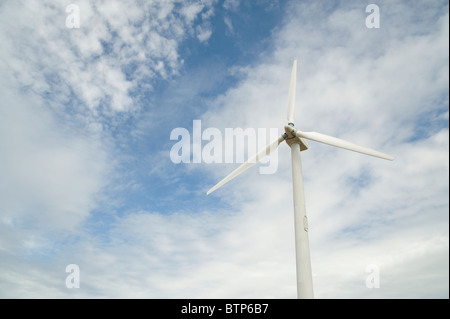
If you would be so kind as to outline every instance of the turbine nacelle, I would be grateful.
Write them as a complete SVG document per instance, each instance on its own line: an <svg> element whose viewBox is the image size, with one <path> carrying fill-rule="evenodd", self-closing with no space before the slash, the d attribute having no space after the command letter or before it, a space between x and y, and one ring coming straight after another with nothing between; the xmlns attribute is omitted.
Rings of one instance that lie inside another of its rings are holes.
<svg viewBox="0 0 450 319"><path fill-rule="evenodd" d="M283 136L286 142L290 147L294 143L299 143L300 145L300 150L303 151L308 149L308 145L307 141L303 138L299 137L298 134L299 130L294 127L292 122L287 125L285 125L285 134L283 134Z"/></svg>

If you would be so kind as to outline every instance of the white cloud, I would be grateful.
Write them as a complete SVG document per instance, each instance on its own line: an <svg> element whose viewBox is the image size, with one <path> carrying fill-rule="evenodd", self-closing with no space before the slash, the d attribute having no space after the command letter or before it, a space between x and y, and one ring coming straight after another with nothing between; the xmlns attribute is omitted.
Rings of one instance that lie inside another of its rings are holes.
<svg viewBox="0 0 450 319"><path fill-rule="evenodd" d="M234 29L230 18L228 17L224 17L224 22L229 32L232 34L234 33Z"/></svg>
<svg viewBox="0 0 450 319"><path fill-rule="evenodd" d="M196 27L197 35L197 39L201 42L205 42L210 38L212 34L212 30L208 27L200 26L200 25Z"/></svg>
<svg viewBox="0 0 450 319"><path fill-rule="evenodd" d="M194 3L190 5L182 8L181 10L181 14L185 17L188 24L192 24L193 20L197 18L199 13L203 10L204 7L202 3Z"/></svg>
<svg viewBox="0 0 450 319"><path fill-rule="evenodd" d="M67 15L64 4L56 4L51 1L25 1L21 2L7 1L2 4L0 24L0 39L3 44L0 56L1 81L3 85L1 150L2 156L2 211L6 227L20 228L31 221L50 227L73 229L88 217L99 201L95 196L103 189L107 180L105 173L115 161L107 160L112 151L110 131L121 122L120 113L137 110L139 106L132 93L144 80L150 83L157 78L166 78L177 73L182 62L178 52L178 45L188 36L184 30L192 27L195 16L199 16L204 7L209 13L213 2L206 2L198 9L196 3L180 2L175 6L172 1L158 1L145 4L139 1L125 3L118 1L81 1L77 3L80 9L80 29L68 29L65 24ZM187 22L182 17L183 13L189 17Z"/></svg>
<svg viewBox="0 0 450 319"><path fill-rule="evenodd" d="M115 111L124 111L136 108L131 97L131 92L142 80L151 81L159 76L163 78L177 73L181 64L178 49L178 44L188 36L184 30L191 30L196 17L200 16L203 9L210 11L211 3L200 4L196 2L179 2L176 7L172 1L157 1L152 3L109 1L90 2L86 1L80 2L80 29L68 29L65 25L66 12L63 4L55 5L45 1L35 5L28 1L21 3L10 1L3 4L4 12L9 12L2 20L2 37L6 47L2 54L4 61L10 61L7 66L8 72L23 85L28 85L39 94L46 94L52 91L53 99L59 102L71 91L91 110L108 109ZM208 17L202 18L205 25L196 31L199 41L206 41L212 33L207 27ZM56 87L49 77L63 83L63 88ZM11 41L9 34L15 34L15 39ZM133 69L136 63L140 64L139 68Z"/></svg>
<svg viewBox="0 0 450 319"><path fill-rule="evenodd" d="M223 4L223 6L225 9L235 11L239 6L240 5L239 0L225 0Z"/></svg>
<svg viewBox="0 0 450 319"><path fill-rule="evenodd" d="M0 176L0 210L2 218L0 224L0 250L6 252L16 251L32 255L46 254L52 251L61 239L77 231L79 226L97 206L99 194L108 181L107 175L113 166L113 161L108 160L106 149L100 142L96 136L78 135L69 127L62 127L54 115L45 108L45 104L34 96L26 93L17 94L11 83L5 83L2 78L1 93L2 97L0 123Z"/></svg>

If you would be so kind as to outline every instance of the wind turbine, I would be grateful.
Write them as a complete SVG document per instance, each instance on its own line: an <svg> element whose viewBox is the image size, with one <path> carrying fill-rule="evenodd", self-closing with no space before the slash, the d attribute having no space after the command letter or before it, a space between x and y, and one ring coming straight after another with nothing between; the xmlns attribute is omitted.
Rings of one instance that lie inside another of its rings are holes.
<svg viewBox="0 0 450 319"><path fill-rule="evenodd" d="M347 141L315 132L302 132L294 127L295 94L296 84L297 60L294 60L290 82L287 111L287 118L288 124L284 126L285 132L279 138L268 145L232 172L208 191L207 195L214 191L258 162L277 148L281 142L285 141L291 148L292 171L293 185L294 211L295 233L296 261L297 289L297 297L301 299L310 299L314 297L313 292L312 276L308 232L308 224L306 212L301 160L301 151L309 149L306 140L310 140L353 151L377 157L388 160L393 160L393 157L375 150L354 144Z"/></svg>

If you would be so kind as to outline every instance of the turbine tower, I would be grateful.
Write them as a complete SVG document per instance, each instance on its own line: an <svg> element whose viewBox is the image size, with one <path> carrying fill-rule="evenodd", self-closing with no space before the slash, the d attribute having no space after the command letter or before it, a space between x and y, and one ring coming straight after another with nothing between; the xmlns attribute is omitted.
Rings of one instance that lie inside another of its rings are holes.
<svg viewBox="0 0 450 319"><path fill-rule="evenodd" d="M302 132L294 127L295 94L296 84L297 60L294 60L290 82L287 111L287 118L288 124L284 126L285 132L279 138L268 145L232 172L208 191L207 195L214 191L241 173L246 170L276 149L281 142L285 141L290 146L291 152L293 187L295 235L296 263L297 287L297 297L301 299L309 299L314 298L309 244L308 233L308 224L306 212L304 191L301 160L301 151L308 150L308 144L306 140L310 140L353 151L377 157L388 160L394 160L392 156L330 136L315 132Z"/></svg>

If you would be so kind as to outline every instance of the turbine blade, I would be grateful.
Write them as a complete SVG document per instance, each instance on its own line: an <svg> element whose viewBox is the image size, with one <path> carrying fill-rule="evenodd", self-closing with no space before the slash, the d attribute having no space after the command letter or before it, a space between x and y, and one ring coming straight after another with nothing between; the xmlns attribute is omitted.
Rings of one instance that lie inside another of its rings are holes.
<svg viewBox="0 0 450 319"><path fill-rule="evenodd" d="M208 195L220 187L252 166L268 155L276 149L283 140L284 142L284 137L280 135L279 139L272 142L262 149L247 161L241 165L227 176L218 183L207 192L207 196Z"/></svg>
<svg viewBox="0 0 450 319"><path fill-rule="evenodd" d="M294 60L293 66L292 68L290 84L289 91L288 100L287 113L287 117L288 123L294 123L295 100L296 86L296 81L297 75L296 77L297 67L297 60Z"/></svg>
<svg viewBox="0 0 450 319"><path fill-rule="evenodd" d="M306 132L296 131L296 136L322 143L353 151L377 157L388 160L394 160L394 157L372 149L365 147L340 139L319 133L315 132Z"/></svg>

